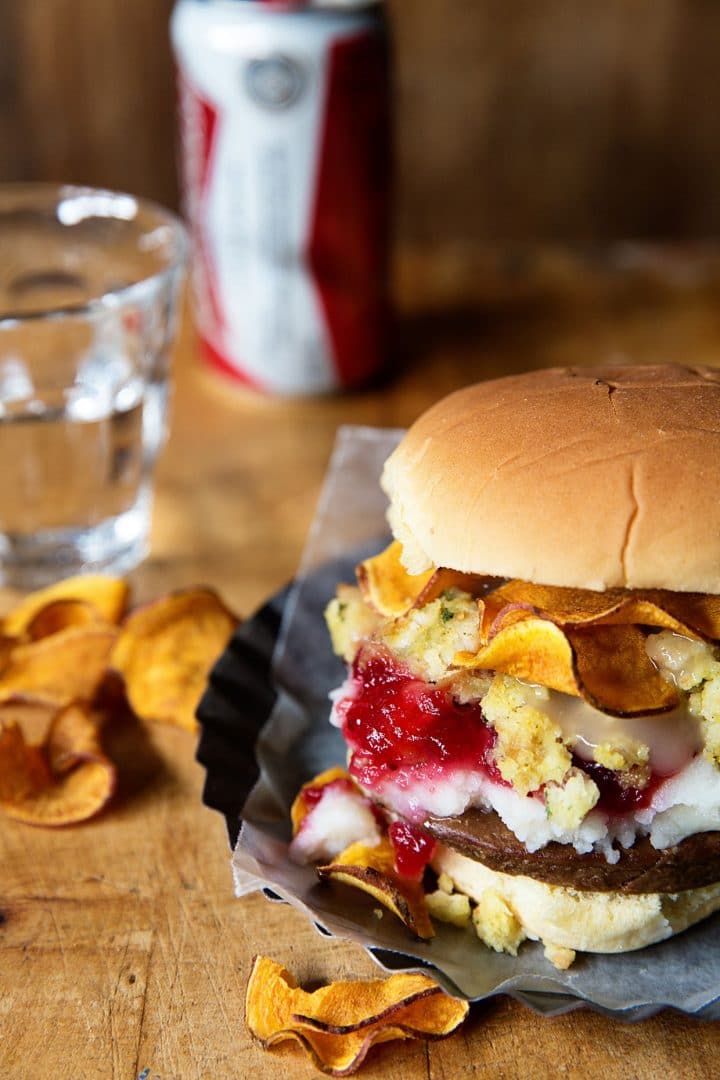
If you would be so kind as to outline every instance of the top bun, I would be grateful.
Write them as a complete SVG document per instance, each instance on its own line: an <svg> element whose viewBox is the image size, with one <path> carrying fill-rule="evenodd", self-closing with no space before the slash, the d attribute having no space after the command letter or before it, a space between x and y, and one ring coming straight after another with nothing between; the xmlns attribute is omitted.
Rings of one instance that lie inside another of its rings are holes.
<svg viewBox="0 0 720 1080"><path fill-rule="evenodd" d="M418 573L432 565L553 585L602 590L612 587L649 588L720 593L720 370L665 365L543 370L481 383L455 392L433 406L414 423L385 465L382 484L391 501L389 519L397 538L402 542L409 572Z"/></svg>

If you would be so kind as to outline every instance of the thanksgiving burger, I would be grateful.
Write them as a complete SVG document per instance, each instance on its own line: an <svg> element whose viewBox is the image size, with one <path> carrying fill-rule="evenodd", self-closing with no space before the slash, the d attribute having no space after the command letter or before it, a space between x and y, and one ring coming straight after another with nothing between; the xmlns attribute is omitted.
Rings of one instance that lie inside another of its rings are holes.
<svg viewBox="0 0 720 1080"><path fill-rule="evenodd" d="M326 614L334 648L348 663L347 679L334 695L332 718L347 742L349 774L370 803L393 823L399 868L431 865L448 897L469 897L478 934L492 947L514 953L525 938L540 940L560 967L577 951L614 952L636 949L677 933L720 907L720 372L708 368L642 367L549 369L478 384L449 395L417 420L386 463L383 476L394 540L383 552L359 565L357 585L341 585Z"/></svg>

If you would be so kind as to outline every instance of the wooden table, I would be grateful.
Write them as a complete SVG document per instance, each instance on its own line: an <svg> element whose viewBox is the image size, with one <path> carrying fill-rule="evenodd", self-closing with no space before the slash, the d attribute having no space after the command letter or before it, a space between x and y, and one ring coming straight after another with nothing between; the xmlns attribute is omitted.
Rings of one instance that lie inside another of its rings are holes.
<svg viewBox="0 0 720 1080"><path fill-rule="evenodd" d="M256 896L234 900L222 818L201 805L202 770L194 761L195 739L179 731L158 726L128 731L120 747L124 792L98 821L60 831L38 830L0 818L0 1076L5 1080L135 1079L187 1080L316 1075L296 1046L265 1053L252 1044L243 1023L243 991L253 953L269 953L303 979L370 976L378 970L359 947L321 939L299 914ZM238 611L246 615L294 574L338 422L404 426L436 397L465 382L531 367L629 354L638 359L689 359L720 364L720 311L712 290L642 299L629 307L591 289L517 284L517 274L494 290L481 275L463 297L468 311L448 311L442 289L457 297L451 267L430 291L422 269L405 266L399 275L403 314L398 334L402 370L386 388L334 399L284 402L251 397L198 366L188 323L178 346L172 435L159 471L152 556L132 577L137 600L198 581L215 585ZM377 1047L361 1075L371 1078L541 1077L704 1078L718 1074L719 1027L666 1012L639 1025L623 1025L584 1010L549 1021L502 997L475 1008L463 1029L447 1041Z"/></svg>

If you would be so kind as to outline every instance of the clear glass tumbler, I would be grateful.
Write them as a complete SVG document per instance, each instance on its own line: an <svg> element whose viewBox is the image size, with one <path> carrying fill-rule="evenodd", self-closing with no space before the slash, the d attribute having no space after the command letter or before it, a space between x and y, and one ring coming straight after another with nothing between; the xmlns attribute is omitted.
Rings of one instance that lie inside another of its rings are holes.
<svg viewBox="0 0 720 1080"><path fill-rule="evenodd" d="M165 436L170 351L176 328L178 294L188 247L182 224L164 209L129 195L78 187L38 185L0 185L0 583L26 588L85 571L125 573L146 554L150 521L153 467Z"/></svg>

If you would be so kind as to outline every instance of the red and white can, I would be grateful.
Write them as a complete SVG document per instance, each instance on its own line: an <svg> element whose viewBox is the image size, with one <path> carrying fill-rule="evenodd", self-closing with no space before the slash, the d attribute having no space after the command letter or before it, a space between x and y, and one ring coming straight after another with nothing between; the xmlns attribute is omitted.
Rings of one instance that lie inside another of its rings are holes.
<svg viewBox="0 0 720 1080"><path fill-rule="evenodd" d="M171 34L179 71L180 121L186 212L195 240L194 283L196 321L205 358L227 373L259 389L277 394L311 394L363 384L384 366L387 345L390 154L390 102L388 40L381 4L336 3L319 6L247 0L179 0L172 15Z"/></svg>

